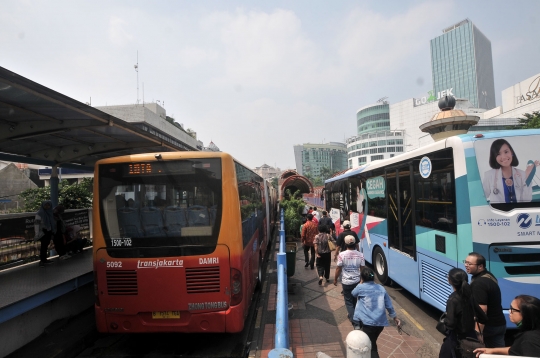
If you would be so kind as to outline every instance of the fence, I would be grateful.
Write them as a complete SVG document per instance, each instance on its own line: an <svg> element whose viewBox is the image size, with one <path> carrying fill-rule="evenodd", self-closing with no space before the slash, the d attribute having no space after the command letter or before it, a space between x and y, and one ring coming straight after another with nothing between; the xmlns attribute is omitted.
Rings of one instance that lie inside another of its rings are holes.
<svg viewBox="0 0 540 358"><path fill-rule="evenodd" d="M40 241L34 242L34 223L35 213L20 213L16 214L0 215L0 270L21 264L38 260L40 245ZM91 219L91 209L79 209L77 210L68 210L62 215L67 226L71 226L78 225L81 229L80 234L90 239L91 235L90 217Z"/></svg>
<svg viewBox="0 0 540 358"><path fill-rule="evenodd" d="M289 333L288 310L287 271L287 264L285 248L285 235L284 214L283 209L281 209L280 216L280 225L279 236L280 240L279 251L277 255L277 272L278 284L277 289L276 312L275 339L275 348L267 354L269 358L293 358L292 352L289 349Z"/></svg>

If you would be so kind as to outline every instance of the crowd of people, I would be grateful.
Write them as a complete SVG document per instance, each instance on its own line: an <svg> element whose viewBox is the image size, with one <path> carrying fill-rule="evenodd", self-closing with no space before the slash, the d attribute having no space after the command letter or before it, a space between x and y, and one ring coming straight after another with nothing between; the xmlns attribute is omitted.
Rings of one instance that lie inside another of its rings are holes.
<svg viewBox="0 0 540 358"><path fill-rule="evenodd" d="M35 216L34 225L35 236L33 241L40 241L40 260L39 267L45 267L55 262L48 259L49 251L53 249L57 252L60 260L65 260L71 258L71 256L77 253L82 252L87 243L87 239L78 236L81 229L79 225L67 226L63 216L65 210L64 206L60 204L53 208L50 200L41 202L43 203Z"/></svg>
<svg viewBox="0 0 540 358"><path fill-rule="evenodd" d="M501 291L496 276L487 270L485 258L480 253L472 252L463 260L466 271L459 268L452 268L448 274L448 281L454 292L448 297L445 316L442 320L442 331L445 335L439 354L439 358L459 358L478 357L481 353L521 356L540 357L540 299L527 295L519 295L510 303L509 318L519 329L512 346L505 345L506 321L502 307ZM301 236L305 259L305 268L317 266L318 284L322 285L323 281L329 282L332 250L337 266L332 284L337 285L340 276L343 296L348 318L355 330L363 330L372 342L371 358L378 358L377 339L384 327L389 325L386 313L392 318L397 326L401 325L388 294L383 286L375 283L375 276L373 270L366 266L363 253L359 249L360 239L346 219L343 223L343 230L337 237L335 226L326 211L322 211L322 217L315 218L316 208L308 208L301 229ZM330 249L332 244L336 246L335 250ZM469 274L472 278L469 284Z"/></svg>

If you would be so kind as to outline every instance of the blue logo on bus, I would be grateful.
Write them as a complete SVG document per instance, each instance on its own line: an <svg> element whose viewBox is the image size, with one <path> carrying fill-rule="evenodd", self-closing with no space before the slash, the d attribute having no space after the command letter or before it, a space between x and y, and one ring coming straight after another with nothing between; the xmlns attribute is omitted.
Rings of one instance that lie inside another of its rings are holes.
<svg viewBox="0 0 540 358"><path fill-rule="evenodd" d="M529 214L523 213L524 214L519 214L516 219L517 223L521 229L526 229L530 227L532 223L532 219Z"/></svg>
<svg viewBox="0 0 540 358"><path fill-rule="evenodd" d="M427 157L423 157L420 161L419 166L419 170L420 174L423 178L427 178L430 176L432 169L432 164L429 158Z"/></svg>

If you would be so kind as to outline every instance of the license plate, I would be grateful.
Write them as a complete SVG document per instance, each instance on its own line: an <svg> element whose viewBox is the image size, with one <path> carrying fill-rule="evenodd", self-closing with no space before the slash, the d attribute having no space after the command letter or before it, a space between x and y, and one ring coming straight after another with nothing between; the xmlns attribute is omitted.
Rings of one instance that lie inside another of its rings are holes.
<svg viewBox="0 0 540 358"><path fill-rule="evenodd" d="M155 311L153 312L152 313L152 318L155 319L179 319L180 317L180 311Z"/></svg>

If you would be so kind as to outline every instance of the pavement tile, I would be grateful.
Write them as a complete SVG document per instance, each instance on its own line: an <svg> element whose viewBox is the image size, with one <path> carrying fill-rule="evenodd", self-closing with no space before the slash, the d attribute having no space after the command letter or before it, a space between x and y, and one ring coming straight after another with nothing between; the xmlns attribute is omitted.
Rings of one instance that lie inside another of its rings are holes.
<svg viewBox="0 0 540 358"><path fill-rule="evenodd" d="M324 295L321 296L309 302L308 303L308 304L330 312L332 312L344 306L345 304L343 299L339 299L331 297Z"/></svg>
<svg viewBox="0 0 540 358"><path fill-rule="evenodd" d="M324 293L314 291L310 289L303 287L302 290L303 298L304 302L308 302L322 295Z"/></svg>

